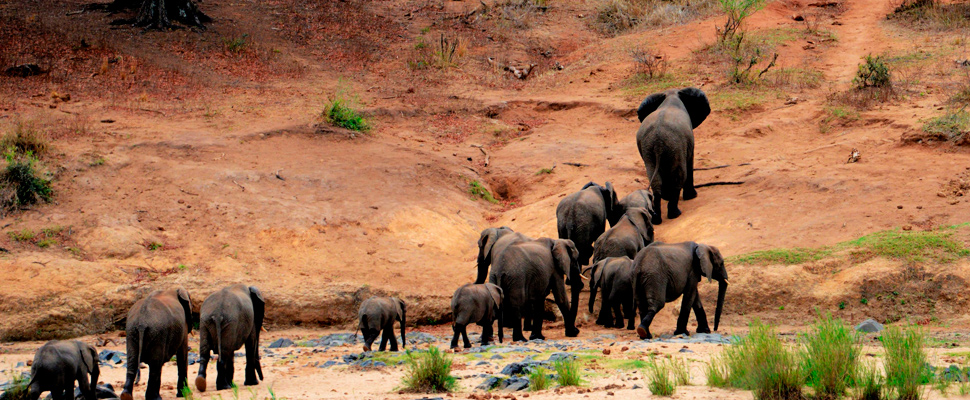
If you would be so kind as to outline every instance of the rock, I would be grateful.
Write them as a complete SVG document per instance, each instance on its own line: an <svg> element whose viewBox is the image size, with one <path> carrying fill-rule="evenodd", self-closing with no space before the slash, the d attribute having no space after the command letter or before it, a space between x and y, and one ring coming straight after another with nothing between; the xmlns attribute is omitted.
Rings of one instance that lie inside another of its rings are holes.
<svg viewBox="0 0 970 400"><path fill-rule="evenodd" d="M541 352L541 351L521 346L517 346L515 347L502 347L491 349L492 352L501 354L515 352Z"/></svg>
<svg viewBox="0 0 970 400"><path fill-rule="evenodd" d="M552 354L548 359L549 362L553 362L565 360L573 360L577 358L575 354L564 352L558 352Z"/></svg>
<svg viewBox="0 0 970 400"><path fill-rule="evenodd" d="M856 330L861 332L872 333L879 332L883 330L884 326L871 318L864 321L855 327Z"/></svg>
<svg viewBox="0 0 970 400"><path fill-rule="evenodd" d="M194 365L200 361L200 357L197 353L189 352L187 358L187 364L190 365Z"/></svg>
<svg viewBox="0 0 970 400"><path fill-rule="evenodd" d="M476 387L476 388L481 390L488 391L493 389L499 385L502 381L502 379L498 377L494 376L490 376L481 384Z"/></svg>
<svg viewBox="0 0 970 400"><path fill-rule="evenodd" d="M684 353L694 353L693 351L687 348L681 348L679 351L679 352Z"/></svg>
<svg viewBox="0 0 970 400"><path fill-rule="evenodd" d="M99 360L103 363L120 364L124 362L126 357L125 353L120 352L112 350L102 350L98 355Z"/></svg>
<svg viewBox="0 0 970 400"><path fill-rule="evenodd" d="M364 358L364 357L366 353L357 354L353 353L349 354L344 355L342 359L343 359L344 363L353 363L353 362L358 360Z"/></svg>
<svg viewBox="0 0 970 400"><path fill-rule="evenodd" d="M530 383L529 378L519 377L512 377L502 381L499 389L510 391L519 391L527 389Z"/></svg>
<svg viewBox="0 0 970 400"><path fill-rule="evenodd" d="M294 343L292 340L285 338L280 338L273 342L267 347L272 348L277 348L290 347L294 345Z"/></svg>
<svg viewBox="0 0 970 400"><path fill-rule="evenodd" d="M642 387L640 385L636 384L634 384L632 388L633 390L642 389Z"/></svg>
<svg viewBox="0 0 970 400"><path fill-rule="evenodd" d="M11 77L16 77L25 78L31 76L43 74L48 72L35 64L21 64L11 67L7 68L4 72L5 75Z"/></svg>
<svg viewBox="0 0 970 400"><path fill-rule="evenodd" d="M24 362L20 361L22 362L17 362L17 365L16 363L15 368L22 368L26 367L26 366L25 362Z"/></svg>
<svg viewBox="0 0 970 400"><path fill-rule="evenodd" d="M474 365L478 366L487 365L491 365L491 363L487 361L480 361Z"/></svg>
<svg viewBox="0 0 970 400"><path fill-rule="evenodd" d="M338 361L334 360L329 360L324 363L319 365L318 368L328 368L333 366L343 364Z"/></svg>
<svg viewBox="0 0 970 400"><path fill-rule="evenodd" d="M524 362L515 362L505 366L500 373L510 376L519 375L526 373L531 364Z"/></svg>
<svg viewBox="0 0 970 400"><path fill-rule="evenodd" d="M602 353L605 355L609 355L611 354L611 350L607 348L608 349L603 349Z"/></svg>
<svg viewBox="0 0 970 400"><path fill-rule="evenodd" d="M504 356L497 354L495 354L491 356L490 359L496 360L500 360L505 358Z"/></svg>
<svg viewBox="0 0 970 400"><path fill-rule="evenodd" d="M428 344L440 341L437 337L426 333L420 332L410 332L407 336L408 344Z"/></svg>

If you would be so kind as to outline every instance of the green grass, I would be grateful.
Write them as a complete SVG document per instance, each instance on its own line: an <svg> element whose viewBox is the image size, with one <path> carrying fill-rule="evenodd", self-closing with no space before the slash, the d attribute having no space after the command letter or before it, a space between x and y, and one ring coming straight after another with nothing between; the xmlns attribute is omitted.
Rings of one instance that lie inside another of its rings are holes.
<svg viewBox="0 0 970 400"><path fill-rule="evenodd" d="M672 358L669 363L670 370L674 379L674 383L678 386L689 386L690 382L689 365L687 360L683 358Z"/></svg>
<svg viewBox="0 0 970 400"><path fill-rule="evenodd" d="M25 228L19 231L8 231L7 233L10 238L15 241L20 242L28 242L33 240L36 236L35 232L29 229Z"/></svg>
<svg viewBox="0 0 970 400"><path fill-rule="evenodd" d="M874 362L868 362L860 364L856 378L856 384L857 388L855 398L859 400L880 400L884 394L884 379Z"/></svg>
<svg viewBox="0 0 970 400"><path fill-rule="evenodd" d="M934 134L945 135L949 140L956 141L960 140L970 133L970 113L962 109L950 112L941 116L933 118L925 122L922 127L923 131Z"/></svg>
<svg viewBox="0 0 970 400"><path fill-rule="evenodd" d="M552 168L543 168L538 171L535 175L540 176L538 175L553 174L554 172L554 167Z"/></svg>
<svg viewBox="0 0 970 400"><path fill-rule="evenodd" d="M549 371L544 368L539 367L532 370L529 374L529 387L531 391L539 391L548 389L551 385L551 380L549 376Z"/></svg>
<svg viewBox="0 0 970 400"><path fill-rule="evenodd" d="M338 90L332 97L328 98L328 102L325 106L322 116L325 121L333 125L354 131L365 132L369 131L371 127L365 118L360 112L353 108L351 100L347 96L344 91Z"/></svg>
<svg viewBox="0 0 970 400"><path fill-rule="evenodd" d="M244 33L241 36L233 38L224 38L223 43L225 50L233 54L237 54L243 51L248 45L247 39L249 35Z"/></svg>
<svg viewBox="0 0 970 400"><path fill-rule="evenodd" d="M566 359L562 360L558 360L552 363L557 374L556 380L560 387L573 386L579 386L581 383L581 378L580 365L576 360L570 359Z"/></svg>
<svg viewBox="0 0 970 400"><path fill-rule="evenodd" d="M417 393L432 393L453 392L457 387L456 378L451 375L452 359L435 347L430 347L428 352L416 355L407 350L405 357L405 375L402 379L403 391Z"/></svg>
<svg viewBox="0 0 970 400"><path fill-rule="evenodd" d="M707 385L711 387L717 387L722 388L730 386L729 373L723 354L713 356L708 364L707 371Z"/></svg>
<svg viewBox="0 0 970 400"><path fill-rule="evenodd" d="M36 245L41 248L47 248L57 243L56 240L50 238L46 238L37 242Z"/></svg>
<svg viewBox="0 0 970 400"><path fill-rule="evenodd" d="M796 355L779 340L771 326L755 321L750 324L750 332L748 336L738 339L734 345L725 347L724 351L712 361L708 376L709 385L727 386L753 391L756 399L802 399L801 385L804 381Z"/></svg>
<svg viewBox="0 0 970 400"><path fill-rule="evenodd" d="M5 151L6 166L0 173L0 203L3 207L11 209L24 205L29 205L42 201L49 201L53 195L53 191L50 180L43 177L44 173L40 172L39 162L32 151L20 152L14 147L7 147Z"/></svg>
<svg viewBox="0 0 970 400"><path fill-rule="evenodd" d="M816 261L825 257L831 254L831 250L825 249L796 248L790 249L775 249L752 252L734 257L732 261L736 263L761 265L770 264L780 264L789 265L800 264L811 261Z"/></svg>
<svg viewBox="0 0 970 400"><path fill-rule="evenodd" d="M673 395L675 390L675 383L670 370L670 364L667 360L660 362L655 358L647 365L646 374L647 386L651 393L657 396L668 397Z"/></svg>
<svg viewBox="0 0 970 400"><path fill-rule="evenodd" d="M55 237L59 235L63 232L63 227L59 226L53 226L45 228L44 227L41 231L41 232L44 237L51 238Z"/></svg>
<svg viewBox="0 0 970 400"><path fill-rule="evenodd" d="M488 190L480 182L476 180L469 183L469 187L468 192L474 197L480 198L494 204L498 202Z"/></svg>
<svg viewBox="0 0 970 400"><path fill-rule="evenodd" d="M26 374L15 374L10 377L9 385L3 394L6 400L28 400L28 387L30 379Z"/></svg>
<svg viewBox="0 0 970 400"><path fill-rule="evenodd" d="M898 399L903 400L918 400L923 398L924 394L921 386L930 382L930 374L925 367L927 360L927 355L924 348L925 340L924 332L917 326L902 328L894 325L885 330L881 338L886 354L886 359L884 366L886 373L886 386L893 389Z"/></svg>
<svg viewBox="0 0 970 400"><path fill-rule="evenodd" d="M802 366L808 386L814 388L817 399L836 399L842 396L853 381L858 368L861 344L852 328L845 325L842 320L832 318L831 313L818 317L808 333L804 335L802 339L805 346Z"/></svg>

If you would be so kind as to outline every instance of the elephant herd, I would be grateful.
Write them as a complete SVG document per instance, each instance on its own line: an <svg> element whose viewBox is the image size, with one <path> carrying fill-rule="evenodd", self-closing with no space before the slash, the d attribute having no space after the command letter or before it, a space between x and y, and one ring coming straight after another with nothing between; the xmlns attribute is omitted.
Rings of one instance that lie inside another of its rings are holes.
<svg viewBox="0 0 970 400"><path fill-rule="evenodd" d="M480 233L476 281L457 288L451 303L454 321L451 348L458 348L460 338L466 348L471 347L466 330L471 323L482 326L481 344L486 346L492 339L493 325L497 320L499 341L503 341L503 328L512 328L512 341L526 341L523 331L530 331L529 340L543 339L542 329L546 298L551 293L563 317L566 337L576 337L579 333L576 322L580 292L587 278L590 286L589 311L593 314L597 291L601 292L601 308L596 323L608 327L635 329L641 339L653 338L649 326L665 304L682 298L675 334L687 334L687 323L691 309L696 314L698 334L711 332L696 286L705 277L719 282L713 329L718 328L728 281L723 258L716 247L694 242L664 243L655 241L654 225L662 224L661 201L667 201L667 219L680 217L679 199L689 200L697 197L693 177L694 140L693 131L711 112L705 93L694 87L651 94L640 105L637 112L641 124L637 134L637 145L650 181L650 188L636 190L620 200L610 181L602 185L591 182L561 200L556 209L558 238L531 238L508 227L488 228ZM404 338L404 302L396 298L371 298L362 305L359 317L367 351L382 329L384 334L380 350L385 350L389 338L395 351L397 346L392 330L394 321L402 321L402 342ZM639 310L639 325L634 321Z"/></svg>
<svg viewBox="0 0 970 400"><path fill-rule="evenodd" d="M601 294L601 308L596 323L609 327L635 329L641 339L652 338L649 328L654 317L666 303L683 298L675 334L686 334L689 314L694 310L699 334L711 332L696 286L705 277L719 282L713 330L718 328L728 279L722 256L716 247L690 242L668 244L655 241L654 225L662 224L660 201L667 201L667 218L679 217L678 198L689 200L697 196L693 181L693 130L711 113L708 101L701 89L687 88L652 94L636 110L641 123L636 139L651 187L635 191L620 200L610 181L603 186L591 182L561 200L556 209L558 238L531 238L508 227L488 228L480 233L476 281L457 288L452 299L453 331L452 348L457 348L460 338L465 348L471 347L466 330L468 324L482 325L481 343L486 346L493 338L493 325L497 320L499 341L503 341L503 328L512 328L512 341L526 341L523 331L530 331L529 340L541 339L547 296L551 293L563 317L566 337L576 337L579 294L588 278L590 289L589 309L592 314L598 290ZM133 386L140 380L140 363L148 364L146 400L158 400L162 365L175 357L178 372L177 395L182 397L187 386L188 336L192 328L192 308L189 294L183 287L153 292L134 304L127 315L126 329L128 365L121 400L132 400ZM236 284L209 295L200 307L200 365L195 385L200 392L207 389L206 370L212 353L218 354L216 389L229 389L233 384L233 353L245 346L245 385L254 385L263 379L258 348L266 304L257 287ZM94 400L99 372L97 354L91 346L77 341L51 341L35 352L27 398L37 400L42 391L50 391L54 400L72 398L76 380L85 399ZM380 350L399 350L393 324L400 322L402 347L406 344L406 303L396 297L373 297L360 304L357 326L363 335L365 352L380 335ZM634 327L637 310L641 321Z"/></svg>

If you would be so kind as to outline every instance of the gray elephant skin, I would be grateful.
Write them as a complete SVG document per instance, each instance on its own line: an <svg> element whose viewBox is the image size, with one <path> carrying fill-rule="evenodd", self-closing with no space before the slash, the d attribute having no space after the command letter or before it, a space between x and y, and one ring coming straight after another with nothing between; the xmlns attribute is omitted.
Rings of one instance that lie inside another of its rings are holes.
<svg viewBox="0 0 970 400"><path fill-rule="evenodd" d="M365 340L363 351L371 351L371 347L378 335L382 336L379 351L385 351L389 340L391 345L390 351L398 351L398 345L393 329L394 322L399 320L401 329L401 339L402 347L406 346L406 306L403 300L395 297L379 297L375 296L366 300L361 304L358 314L359 327Z"/></svg>
<svg viewBox="0 0 970 400"><path fill-rule="evenodd" d="M634 258L640 250L654 241L654 228L650 220L650 213L644 208L632 208L627 210L617 223L599 237L594 244L592 264L609 257L625 257Z"/></svg>
<svg viewBox="0 0 970 400"><path fill-rule="evenodd" d="M199 341L200 364L195 386L201 393L206 390L206 374L211 352L219 355L216 365L217 374L216 383L217 390L232 388L234 371L234 352L244 346L246 358L244 385L257 385L263 378L259 359L259 339L265 312L265 301L257 287L237 284L222 289L208 296L202 304L200 312Z"/></svg>
<svg viewBox="0 0 970 400"><path fill-rule="evenodd" d="M706 276L709 280L717 280L719 284L714 323L714 331L718 328L728 281L728 277L721 254L717 248L693 242L683 242L670 244L654 243L640 251L634 261L634 293L641 320L636 329L640 339L652 338L649 328L654 317L666 304L682 296L682 302L676 328L674 334L688 334L687 325L689 314L693 308L698 325L697 333L711 333L696 285Z"/></svg>
<svg viewBox="0 0 970 400"><path fill-rule="evenodd" d="M557 206L556 213L559 238L572 240L579 252L579 265L587 265L593 252L593 243L605 230L605 225L608 220L611 226L615 224L623 214L624 210L619 205L616 194L611 183L607 181L604 187L590 181L578 192L573 193L563 198Z"/></svg>
<svg viewBox="0 0 970 400"><path fill-rule="evenodd" d="M40 347L35 354L31 368L31 378L28 384L27 400L37 400L42 392L49 391L53 400L74 400L74 382L77 381L82 395L86 400L95 400L97 384L100 372L97 351L91 346L76 340L64 341L52 340Z"/></svg>
<svg viewBox="0 0 970 400"><path fill-rule="evenodd" d="M467 326L473 323L477 324L483 328L481 336L481 346L487 346L492 339L493 322L502 320L502 313L503 291L499 286L489 283L482 284L466 284L458 288L454 293L451 304L454 322L453 327L454 334L450 348L457 349L460 334L465 348L470 348L471 344L467 335ZM499 322L498 336L500 344L503 340L503 329Z"/></svg>
<svg viewBox="0 0 970 400"><path fill-rule="evenodd" d="M145 396L146 400L161 400L160 391L161 367L174 356L176 357L178 379L176 387L176 397L183 397L183 390L186 386L188 345L188 335L191 329L191 319L192 313L191 302L188 292L183 288L179 287L163 291L154 291L145 298L136 302L129 311L126 324L126 341L128 364L125 384L121 396L121 400L132 400L133 387L137 380L140 362L148 365L149 373Z"/></svg>
<svg viewBox="0 0 970 400"><path fill-rule="evenodd" d="M686 88L679 90L671 90L650 95L642 102L637 111L641 124L637 134L637 144L654 195L653 224L662 224L661 200L668 201L668 218L677 218L681 213L678 207L678 200L683 188L683 200L690 200L698 196L694 186L693 168L694 154L694 131L706 118L710 112L710 107L704 91L694 88Z"/></svg>
<svg viewBox="0 0 970 400"><path fill-rule="evenodd" d="M475 283L480 284L485 283L488 278L488 268L493 261L505 248L514 243L533 240L527 236L514 232L510 227L503 226L498 228L487 228L481 232L481 236L478 242L479 252L477 262L478 272Z"/></svg>
<svg viewBox="0 0 970 400"><path fill-rule="evenodd" d="M551 291L564 318L566 337L576 337L579 332L575 325L579 293L583 287L578 260L579 254L572 240L542 238L537 240L515 243L507 247L493 263L489 276L489 282L502 288L504 295L502 325L513 327L513 341L525 341L521 320L524 316L533 320L526 327L531 330L530 339L544 339L541 331L544 312L545 298ZM571 285L572 301L567 298L566 285Z"/></svg>
<svg viewBox="0 0 970 400"><path fill-rule="evenodd" d="M630 193L619 201L620 206L625 210L628 210L632 208L645 208L650 214L652 219L653 211L654 196L651 189L640 189Z"/></svg>
<svg viewBox="0 0 970 400"><path fill-rule="evenodd" d="M590 273L590 282L589 313L593 313L598 289L602 289L600 314L595 322L599 325L609 327L620 328L624 327L624 320L629 320L626 329L633 330L636 315L633 288L633 278L634 274L633 261L630 257L610 257L600 260L589 267Z"/></svg>

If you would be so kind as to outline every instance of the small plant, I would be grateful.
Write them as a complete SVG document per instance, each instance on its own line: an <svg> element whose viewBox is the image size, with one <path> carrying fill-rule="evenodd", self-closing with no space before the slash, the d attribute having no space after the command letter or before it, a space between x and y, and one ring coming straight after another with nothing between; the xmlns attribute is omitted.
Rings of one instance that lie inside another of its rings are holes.
<svg viewBox="0 0 970 400"><path fill-rule="evenodd" d="M730 49L729 53L733 61L729 78L732 83L739 84L748 84L758 80L775 65L778 57L778 53L774 53L770 61L762 67L754 68L764 61L765 57L764 51L759 47L750 48L744 45L745 33L741 32L733 35L729 43Z"/></svg>
<svg viewBox="0 0 970 400"><path fill-rule="evenodd" d="M944 369L937 374L934 382L934 387L945 397L947 397L950 388L953 382L953 377L949 376Z"/></svg>
<svg viewBox="0 0 970 400"><path fill-rule="evenodd" d="M538 171L535 175L539 176L541 175L552 174L554 173L555 167L551 168L543 168Z"/></svg>
<svg viewBox="0 0 970 400"><path fill-rule="evenodd" d="M235 382L231 382L230 384L233 395L234 400L238 400L239 398L239 389Z"/></svg>
<svg viewBox="0 0 970 400"><path fill-rule="evenodd" d="M223 39L223 42L225 50L233 54L237 54L243 51L248 45L247 39L249 35L245 33L240 36L235 38L227 38Z"/></svg>
<svg viewBox="0 0 970 400"><path fill-rule="evenodd" d="M21 374L13 374L3 393L4 400L27 400L30 380L29 376L25 373Z"/></svg>
<svg viewBox="0 0 970 400"><path fill-rule="evenodd" d="M446 68L456 66L459 57L463 56L464 51L458 51L461 47L461 42L460 38L449 39L444 36L444 34L441 34L438 45L432 53L433 64L440 68Z"/></svg>
<svg viewBox="0 0 970 400"><path fill-rule="evenodd" d="M658 396L668 397L674 395L675 383L671 375L670 366L669 362L658 362L655 358L647 365L647 378L648 382L647 386L651 393Z"/></svg>
<svg viewBox="0 0 970 400"><path fill-rule="evenodd" d="M858 388L858 393L855 399L862 400L881 400L883 393L883 378L874 362L861 363L855 380Z"/></svg>
<svg viewBox="0 0 970 400"><path fill-rule="evenodd" d="M853 381L858 368L861 345L853 330L845 325L841 320L832 318L831 314L817 317L809 333L802 337L805 347L803 369L807 376L807 384L815 389L816 398L823 399L836 399L844 394L849 384Z"/></svg>
<svg viewBox="0 0 970 400"><path fill-rule="evenodd" d="M754 391L755 399L802 399L801 386L804 381L796 357L777 337L773 329L768 325L756 321L751 323L749 335L740 339L732 346L726 347L723 353L713 360L709 367L708 375L709 385L720 385L726 381L728 386Z"/></svg>
<svg viewBox="0 0 970 400"><path fill-rule="evenodd" d="M670 369L674 379L674 383L678 386L690 386L690 378L688 361L683 358L674 358L676 359L671 359L669 363Z"/></svg>
<svg viewBox="0 0 970 400"><path fill-rule="evenodd" d="M182 387L181 393L184 400L195 400L193 393L189 385L186 385Z"/></svg>
<svg viewBox="0 0 970 400"><path fill-rule="evenodd" d="M469 183L468 193L475 197L481 198L493 204L498 202L488 190L480 182L476 180Z"/></svg>
<svg viewBox="0 0 970 400"><path fill-rule="evenodd" d="M338 90L333 96L328 98L328 102L325 107L322 116L325 121L333 125L355 131L364 132L368 131L370 127L363 115L353 108L350 101L342 90Z"/></svg>
<svg viewBox="0 0 970 400"><path fill-rule="evenodd" d="M36 236L35 232L29 229L25 228L19 231L8 231L7 233L10 238L15 241L20 242L26 242L33 241Z"/></svg>
<svg viewBox="0 0 970 400"><path fill-rule="evenodd" d="M402 379L404 391L418 393L435 393L450 392L456 389L457 385L456 380L451 374L452 360L435 347L430 347L428 352L416 357L410 350L405 353L406 369L405 375Z"/></svg>
<svg viewBox="0 0 970 400"><path fill-rule="evenodd" d="M719 43L725 43L735 39L745 19L765 6L765 0L718 0L722 10L728 16L723 27L716 28Z"/></svg>
<svg viewBox="0 0 970 400"><path fill-rule="evenodd" d="M556 380L560 387L573 386L578 386L581 382L581 376L579 364L576 360L570 359L562 359L554 362L553 365L557 375Z"/></svg>
<svg viewBox="0 0 970 400"><path fill-rule="evenodd" d="M899 400L918 400L923 398L922 385L929 382L929 375L925 367L927 356L924 348L925 338L923 331L917 326L912 326L904 329L899 327L890 327L886 329L881 339L885 348L886 360L884 364L886 372L886 385L894 390Z"/></svg>
<svg viewBox="0 0 970 400"><path fill-rule="evenodd" d="M154 251L163 248L163 244L155 241L152 241L147 244L146 243L146 248L150 251Z"/></svg>
<svg viewBox="0 0 970 400"><path fill-rule="evenodd" d="M881 56L873 56L871 54L864 56L864 63L860 64L855 78L853 79L853 83L860 89L870 87L887 87L891 84L889 67L885 61Z"/></svg>
<svg viewBox="0 0 970 400"><path fill-rule="evenodd" d="M184 271L187 267L186 265L182 264L178 264L177 267L180 271Z"/></svg>
<svg viewBox="0 0 970 400"><path fill-rule="evenodd" d="M634 62L634 73L649 79L658 78L664 76L667 72L667 61L665 56L648 49L637 48L631 51L631 56Z"/></svg>
<svg viewBox="0 0 970 400"><path fill-rule="evenodd" d="M539 391L548 389L551 385L551 380L549 376L548 371L544 368L538 367L529 372L529 387L531 391Z"/></svg>
<svg viewBox="0 0 970 400"><path fill-rule="evenodd" d="M88 165L92 166L100 166L105 164L106 163L106 159L103 157L99 157L95 159Z"/></svg>
<svg viewBox="0 0 970 400"><path fill-rule="evenodd" d="M14 147L8 147L5 155L7 166L0 174L0 202L4 208L9 209L24 205L30 205L42 200L49 201L53 195L53 191L50 180L41 177L37 167L38 161L31 151L19 154Z"/></svg>
<svg viewBox="0 0 970 400"><path fill-rule="evenodd" d="M726 387L730 386L729 376L729 372L724 360L723 356L715 355L708 364L707 371L707 384L711 387Z"/></svg>
<svg viewBox="0 0 970 400"><path fill-rule="evenodd" d="M38 247L43 248L47 248L57 243L56 240L50 238L46 238L41 240L36 243Z"/></svg>

